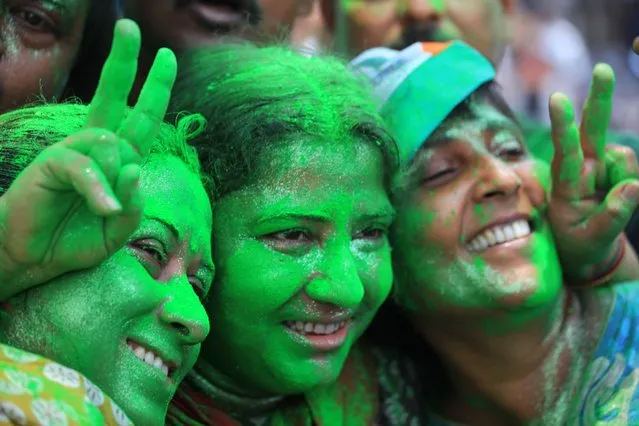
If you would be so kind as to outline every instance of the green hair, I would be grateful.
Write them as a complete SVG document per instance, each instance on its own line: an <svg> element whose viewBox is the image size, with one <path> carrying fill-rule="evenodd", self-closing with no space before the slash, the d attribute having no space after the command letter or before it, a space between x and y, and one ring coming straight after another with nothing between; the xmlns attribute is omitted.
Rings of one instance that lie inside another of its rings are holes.
<svg viewBox="0 0 639 426"><path fill-rule="evenodd" d="M88 107L80 104L66 103L29 106L0 115L0 195L4 194L19 173L31 163L44 149L83 129L87 119ZM178 120L176 127L163 122L151 148L151 155L163 155L177 157L194 173L201 176L198 158L195 149L187 144L187 140L204 128L204 119L199 115L191 115ZM202 176L202 182L210 193L211 190L209 180ZM127 114L132 110L128 109Z"/></svg>
<svg viewBox="0 0 639 426"><path fill-rule="evenodd" d="M380 150L384 161L384 171L388 185L398 165L397 148L394 141L383 125L369 87L348 71L343 62L331 57L306 57L283 46L260 47L246 42L227 42L187 52L180 59L180 67L172 98L171 111L191 111L203 114L208 122L208 128L193 141L198 149L204 172L211 176L215 184L217 199L252 182L255 166L264 150L278 143L302 142L306 140L322 140L328 144L340 141L371 143Z"/></svg>

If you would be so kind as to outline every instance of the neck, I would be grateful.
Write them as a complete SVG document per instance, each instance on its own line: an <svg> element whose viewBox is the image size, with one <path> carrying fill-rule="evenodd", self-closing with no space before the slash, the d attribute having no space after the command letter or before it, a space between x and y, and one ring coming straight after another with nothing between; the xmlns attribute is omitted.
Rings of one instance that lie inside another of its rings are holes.
<svg viewBox="0 0 639 426"><path fill-rule="evenodd" d="M572 392L579 378L574 374L582 370L584 338L579 335L579 330L584 330L580 302L565 291L554 303L535 312L503 312L498 315L479 314L471 316L437 316L419 319L416 323L419 334L432 345L446 366L452 393L443 399L441 406L436 408L442 415L455 421L483 425L501 425L528 424L562 410L566 411L565 400L571 400L567 392ZM562 424L559 421L541 424Z"/></svg>
<svg viewBox="0 0 639 426"><path fill-rule="evenodd" d="M282 397L278 396L272 397L255 397L234 384L233 380L226 375L216 369L200 357L194 369L189 375L189 382L205 395L215 401L216 405L225 412L236 417L253 416L258 416L269 412L281 401Z"/></svg>

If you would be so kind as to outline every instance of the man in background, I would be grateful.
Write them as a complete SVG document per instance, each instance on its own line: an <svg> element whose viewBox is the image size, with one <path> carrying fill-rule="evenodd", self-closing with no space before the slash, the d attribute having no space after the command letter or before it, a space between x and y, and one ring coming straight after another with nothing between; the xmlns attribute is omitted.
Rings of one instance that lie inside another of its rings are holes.
<svg viewBox="0 0 639 426"><path fill-rule="evenodd" d="M145 80L156 53L161 46L170 48L178 55L188 49L214 43L229 36L245 37L250 39L265 37L281 40L287 38L296 17L311 10L312 0L119 0L121 16L135 20L140 27L143 38L137 80L129 103L134 103Z"/></svg>
<svg viewBox="0 0 639 426"><path fill-rule="evenodd" d="M514 16L518 5L516 0L320 0L324 18L329 30L339 37L343 33L346 39L345 47L349 55L354 56L369 48L381 46L402 49L416 42L462 40L476 49L489 59L495 67L499 68L507 48L513 39L514 27ZM549 161L553 155L553 147L549 126L522 116L519 119L530 151L539 158ZM608 141L630 147L639 157L639 139L633 135L620 135L608 134ZM639 215L635 214L627 228L628 237L635 248L639 248ZM635 49L639 52L639 41L635 40ZM336 6L341 7L339 16ZM342 24L347 28L339 28Z"/></svg>

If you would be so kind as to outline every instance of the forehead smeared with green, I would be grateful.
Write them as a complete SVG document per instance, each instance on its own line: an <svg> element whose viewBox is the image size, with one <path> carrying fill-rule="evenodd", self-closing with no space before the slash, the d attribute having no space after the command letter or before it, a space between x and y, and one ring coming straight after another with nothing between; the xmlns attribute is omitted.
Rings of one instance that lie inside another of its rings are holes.
<svg viewBox="0 0 639 426"><path fill-rule="evenodd" d="M46 148L81 130L85 126L88 108L84 105L76 104L52 104L24 108L0 115L0 194L4 193L19 173ZM204 127L204 119L198 115L185 116L179 121L176 127L163 123L151 149L151 154L155 156L173 156L182 160L193 173L200 175L200 166L195 149L186 144L188 139L200 133ZM203 182L210 191L210 185L207 179L203 177Z"/></svg>
<svg viewBox="0 0 639 426"><path fill-rule="evenodd" d="M494 82L490 82L483 85L460 103L453 110L435 129L421 146L412 160L404 166L394 181L394 191L396 195L402 192L419 179L419 174L433 153L431 149L443 141L458 137L465 136L459 132L465 132L474 126L478 129L483 127L508 129L514 133L521 134L522 131L515 115L501 95L499 86Z"/></svg>
<svg viewBox="0 0 639 426"><path fill-rule="evenodd" d="M193 51L181 58L180 69L172 100L172 111L195 111L204 115L208 122L207 130L195 140L206 172L214 179L218 198L241 188L248 182L263 150L281 143L294 143L305 140L321 141L329 144L337 142L372 143L380 149L384 157L386 174L390 176L394 171L396 164L396 146L383 126L368 87L348 72L343 63L331 57L305 57L285 47L274 46L266 47L236 43L211 46Z"/></svg>

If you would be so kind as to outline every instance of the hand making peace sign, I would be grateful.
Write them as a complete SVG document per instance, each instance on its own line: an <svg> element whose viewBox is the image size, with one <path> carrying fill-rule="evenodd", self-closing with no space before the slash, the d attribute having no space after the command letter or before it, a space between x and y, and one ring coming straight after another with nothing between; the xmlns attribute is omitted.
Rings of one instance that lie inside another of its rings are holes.
<svg viewBox="0 0 639 426"><path fill-rule="evenodd" d="M67 272L95 266L121 248L140 223L143 204L138 187L141 164L149 152L166 112L177 70L175 55L167 48L159 51L134 109L127 113L127 100L136 75L141 38L138 26L131 20L120 20L116 25L111 52L104 66L96 93L88 109L88 117L84 129L45 149L16 179L0 201L0 266L4 282L0 283L0 301Z"/></svg>
<svg viewBox="0 0 639 426"><path fill-rule="evenodd" d="M606 144L607 130L611 119L615 78L612 68L604 64L600 64L595 67L589 95L585 103L580 127L575 122L575 115L570 101L563 94L554 94L550 100L550 112L555 153L551 166L552 176L552 189L548 212L560 257L567 277L577 281L594 279L596 274L609 270L619 256L623 230L639 203L639 165L633 151L626 147Z"/></svg>

